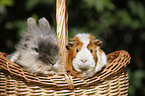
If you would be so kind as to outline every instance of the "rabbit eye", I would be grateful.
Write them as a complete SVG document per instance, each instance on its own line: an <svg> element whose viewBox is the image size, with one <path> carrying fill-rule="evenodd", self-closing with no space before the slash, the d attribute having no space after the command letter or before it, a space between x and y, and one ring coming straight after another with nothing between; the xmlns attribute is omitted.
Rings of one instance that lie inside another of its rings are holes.
<svg viewBox="0 0 145 96"><path fill-rule="evenodd" d="M27 44L24 44L24 47L27 48L28 47Z"/></svg>
<svg viewBox="0 0 145 96"><path fill-rule="evenodd" d="M93 50L91 48L90 52L93 53Z"/></svg>
<svg viewBox="0 0 145 96"><path fill-rule="evenodd" d="M33 48L33 51L34 49L37 53L38 52L38 48Z"/></svg>
<svg viewBox="0 0 145 96"><path fill-rule="evenodd" d="M78 54L79 51L77 47L76 51Z"/></svg>

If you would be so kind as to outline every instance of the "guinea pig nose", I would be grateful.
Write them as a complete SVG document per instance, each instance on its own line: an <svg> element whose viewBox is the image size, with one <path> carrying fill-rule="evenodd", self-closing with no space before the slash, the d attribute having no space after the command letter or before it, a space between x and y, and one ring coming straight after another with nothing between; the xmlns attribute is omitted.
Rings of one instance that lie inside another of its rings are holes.
<svg viewBox="0 0 145 96"><path fill-rule="evenodd" d="M84 63L88 60L80 60Z"/></svg>

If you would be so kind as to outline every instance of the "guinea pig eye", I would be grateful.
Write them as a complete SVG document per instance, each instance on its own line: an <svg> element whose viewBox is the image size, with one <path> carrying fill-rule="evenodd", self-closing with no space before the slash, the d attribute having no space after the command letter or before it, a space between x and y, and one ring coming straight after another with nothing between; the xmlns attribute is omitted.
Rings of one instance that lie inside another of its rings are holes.
<svg viewBox="0 0 145 96"><path fill-rule="evenodd" d="M91 48L90 52L93 53L93 50Z"/></svg>
<svg viewBox="0 0 145 96"><path fill-rule="evenodd" d="M79 51L77 47L76 51L78 54Z"/></svg>
<svg viewBox="0 0 145 96"><path fill-rule="evenodd" d="M33 51L34 49L37 53L38 52L38 48L33 48Z"/></svg>

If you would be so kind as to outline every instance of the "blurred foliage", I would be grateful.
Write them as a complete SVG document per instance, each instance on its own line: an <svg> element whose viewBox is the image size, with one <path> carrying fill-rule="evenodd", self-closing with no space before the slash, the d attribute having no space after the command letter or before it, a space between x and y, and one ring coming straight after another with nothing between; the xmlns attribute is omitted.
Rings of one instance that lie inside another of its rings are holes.
<svg viewBox="0 0 145 96"><path fill-rule="evenodd" d="M1 0L0 2L1 6L13 6L14 5L14 1L12 0Z"/></svg>
<svg viewBox="0 0 145 96"><path fill-rule="evenodd" d="M105 11L105 9L112 10L116 9L115 8L114 4L110 1L112 0L97 0L99 1L93 0L88 1L90 0L83 0L83 2L87 4L86 6L90 8L93 7L99 12L100 12L100 13Z"/></svg>
<svg viewBox="0 0 145 96"><path fill-rule="evenodd" d="M141 96L145 95L145 83L143 82L145 78L145 64L144 66L145 61L144 56L145 52L144 48L145 40L145 1L141 0L68 0L69 25L69 38L73 37L76 34L82 32L87 32L92 34L104 41L103 48L107 54L108 53L118 50L125 50L129 52L132 58L131 62L128 66L129 74L129 83L130 81L129 90L129 95L134 96L138 95ZM26 29L26 21L28 17L33 17L37 20L40 18L45 17L50 23L55 30L56 26L56 11L55 13L56 7L56 0L0 0L0 51L7 52L5 53L10 53L14 51L14 46L25 31Z"/></svg>
<svg viewBox="0 0 145 96"><path fill-rule="evenodd" d="M54 5L55 4L55 0L34 0L36 1L32 0L27 0L25 7L26 9L30 10L34 7L38 5L36 4L43 4L50 5Z"/></svg>

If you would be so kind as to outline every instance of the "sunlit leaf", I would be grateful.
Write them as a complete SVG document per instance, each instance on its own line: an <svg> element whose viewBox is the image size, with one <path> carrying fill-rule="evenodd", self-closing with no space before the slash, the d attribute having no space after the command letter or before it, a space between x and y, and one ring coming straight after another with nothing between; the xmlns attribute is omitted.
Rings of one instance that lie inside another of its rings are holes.
<svg viewBox="0 0 145 96"><path fill-rule="evenodd" d="M3 6L13 6L14 5L14 1L12 0L0 0L0 5Z"/></svg>

